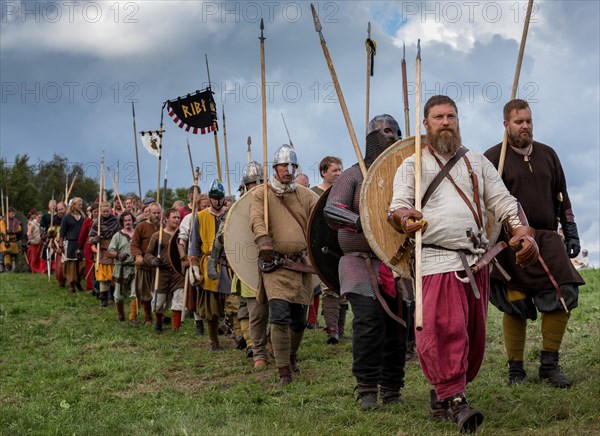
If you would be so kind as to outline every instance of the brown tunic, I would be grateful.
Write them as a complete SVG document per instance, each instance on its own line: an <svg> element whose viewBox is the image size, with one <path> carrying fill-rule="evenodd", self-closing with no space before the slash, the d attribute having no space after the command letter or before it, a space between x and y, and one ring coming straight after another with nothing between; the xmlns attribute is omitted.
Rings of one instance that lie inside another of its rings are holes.
<svg viewBox="0 0 600 436"><path fill-rule="evenodd" d="M135 258L139 255L144 257L150 240L153 234L159 230L157 226L156 228L150 221L144 221L136 226L134 233L131 240L131 255ZM147 270L152 270L152 268L145 264L139 268Z"/></svg>
<svg viewBox="0 0 600 436"><path fill-rule="evenodd" d="M169 245L172 235L164 230L160 247L160 257L161 261L158 288L157 292L161 294L174 292L179 289L183 289L184 285L184 278L172 268L170 260ZM160 232L155 232L151 237L144 257L147 264L158 256L159 237Z"/></svg>
<svg viewBox="0 0 600 436"><path fill-rule="evenodd" d="M559 285L569 284L584 285L584 281L574 268L568 257L564 243L557 231L557 212L560 221L573 221L569 196L567 192L566 179L559 159L555 151L547 145L534 141L533 148L529 162L508 146L502 178L510 192L518 200L526 214L529 224L536 230L535 239L539 247L541 255ZM514 251L506 248L496 258L511 277L511 281L507 283L495 268L490 277L504 282L508 288L526 292L535 292L554 288L548 276L539 262L524 269L517 266ZM500 157L501 143L490 149L484 154L497 169ZM503 228L499 239L507 242L510 238ZM562 193L563 202L560 206L558 202L558 193Z"/></svg>
<svg viewBox="0 0 600 436"><path fill-rule="evenodd" d="M269 229L268 236L273 237L275 251L284 255L305 252L307 248L306 243L306 233L311 210L318 200L318 196L309 189L302 186L297 185L294 192L283 194L282 198L300 221L300 225L282 203L279 196L270 189L268 191L268 211ZM301 273L281 268L267 274L261 274L268 299L281 299L291 303L309 305L312 299L312 279L310 274ZM267 236L263 210L264 189L255 189L250 210L251 225L255 236L255 241L262 236Z"/></svg>

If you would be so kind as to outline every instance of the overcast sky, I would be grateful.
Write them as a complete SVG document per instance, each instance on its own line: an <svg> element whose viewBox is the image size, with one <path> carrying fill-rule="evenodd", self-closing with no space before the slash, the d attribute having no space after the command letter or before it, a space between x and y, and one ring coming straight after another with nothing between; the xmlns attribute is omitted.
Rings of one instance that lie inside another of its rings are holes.
<svg viewBox="0 0 600 436"><path fill-rule="evenodd" d="M357 162L334 90L307 2L219 2L165 1L81 2L2 1L0 36L1 107L0 116L0 155L11 163L16 155L27 153L33 162L50 160L54 152L84 166L89 177L96 177L102 150L111 169L119 167L119 192L137 192L131 101L135 102L137 131L159 129L162 102L207 87L206 53L220 121L225 106L231 189L235 192L246 157L247 137L252 136L252 158L262 160L259 29L260 16L265 20L265 42L269 157L288 139L280 116L283 112L303 169L313 184L319 183L318 163L327 153L342 157L346 167ZM457 100L464 145L481 152L502 140L502 107L510 97L527 1L351 2L316 2L328 47L359 139L365 136L365 39L369 20L377 47L374 76L371 81L371 116L386 112L396 117L404 130L401 76L402 43L406 43L412 135L414 130L416 41L422 39L422 101L440 92ZM533 111L536 139L554 147L563 163L582 241L596 267L599 263L600 134L599 1L536 1L521 72L518 96L529 101ZM194 164L202 168L201 188L204 192L216 175L214 135L192 135L181 130L164 112L163 168L168 153L169 187L184 187L193 183L186 142L190 143ZM157 188L157 160L144 150L138 138L142 191ZM225 154L222 128L218 135L222 168L225 175Z"/></svg>

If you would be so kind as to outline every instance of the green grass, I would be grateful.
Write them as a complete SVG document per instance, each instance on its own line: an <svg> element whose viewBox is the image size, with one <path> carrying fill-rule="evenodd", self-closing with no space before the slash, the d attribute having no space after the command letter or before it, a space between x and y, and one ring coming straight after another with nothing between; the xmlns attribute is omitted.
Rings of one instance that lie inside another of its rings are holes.
<svg viewBox="0 0 600 436"><path fill-rule="evenodd" d="M307 331L299 356L303 374L281 392L271 389L278 379L273 364L265 371L255 373L250 360L223 337L224 351L209 353L207 337L195 337L193 322L187 319L178 335L166 330L162 335L154 335L149 327L135 327L117 322L114 307L100 308L97 300L81 292L73 295L42 277L28 274L1 274L0 282L0 433L7 435L31 434L230 435L245 434L268 435L392 435L457 434L455 423L437 424L428 418L428 385L417 363L409 362L401 404L362 414L353 394L354 382L351 372L351 345L348 339L337 346L326 346L323 331ZM600 270L583 272L588 285L581 289L579 307L572 314L562 349L561 362L563 369L573 382L573 388L566 390L556 389L538 381L537 374L541 338L539 322L529 322L526 355L527 383L513 388L506 385L506 361L502 344L501 315L492 305L490 311L486 356L480 374L467 390L471 402L484 413L485 421L477 434L492 435L600 435L599 395L600 390Z"/></svg>

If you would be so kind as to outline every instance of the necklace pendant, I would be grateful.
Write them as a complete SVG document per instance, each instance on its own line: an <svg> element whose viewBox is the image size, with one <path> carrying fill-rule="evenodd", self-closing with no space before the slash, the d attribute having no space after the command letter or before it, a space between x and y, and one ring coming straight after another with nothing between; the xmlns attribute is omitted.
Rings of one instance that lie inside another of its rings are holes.
<svg viewBox="0 0 600 436"><path fill-rule="evenodd" d="M529 156L527 155L526 155L523 157L525 162L529 162L530 160Z"/></svg>

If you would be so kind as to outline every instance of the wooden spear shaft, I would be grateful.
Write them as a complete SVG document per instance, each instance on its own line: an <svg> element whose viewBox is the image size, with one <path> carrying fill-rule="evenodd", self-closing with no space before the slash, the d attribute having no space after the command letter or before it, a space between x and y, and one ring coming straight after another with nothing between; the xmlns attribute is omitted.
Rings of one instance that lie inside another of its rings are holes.
<svg viewBox="0 0 600 436"><path fill-rule="evenodd" d="M420 40L418 40L416 64L416 87L415 130L415 164L414 183L415 209L421 211L421 170L422 166L421 139L421 130L419 117L421 112L421 67ZM418 230L415 234L415 319L416 329L422 331L422 231Z"/></svg>
<svg viewBox="0 0 600 436"><path fill-rule="evenodd" d="M98 218L97 231L98 241L96 245L96 250L95 269L97 272L99 268L100 254L100 245L101 227L102 207L104 186L104 151L102 154L100 169L100 180L99 201Z"/></svg>
<svg viewBox="0 0 600 436"><path fill-rule="evenodd" d="M124 205L119 195L115 181L113 177L110 172L109 170L108 173L112 183L115 195L121 207L121 211L123 211L125 210Z"/></svg>
<svg viewBox="0 0 600 436"><path fill-rule="evenodd" d="M77 177L77 174L75 174L71 182L67 192L65 201L67 204L74 185L74 183Z"/></svg>
<svg viewBox="0 0 600 436"><path fill-rule="evenodd" d="M511 94L511 100L515 99L518 88L520 73L528 31L534 0L529 0L520 46L514 78ZM505 128L499 161L498 172L501 177L502 177L505 162L508 140L508 133Z"/></svg>
<svg viewBox="0 0 600 436"><path fill-rule="evenodd" d="M343 114L351 139L358 162L363 178L365 178L367 174L367 170L364 161L352 123L342 91L328 50L326 42L322 34L322 28L316 11L313 4L311 2L311 9L315 25L315 29L319 35L322 48L334 85Z"/></svg>
<svg viewBox="0 0 600 436"><path fill-rule="evenodd" d="M136 160L136 165L138 185L138 193L141 201L143 199L142 195L141 184L141 179L139 161L139 157L137 139L136 125L135 114L134 104L132 100L133 129L134 139L135 152Z"/></svg>
<svg viewBox="0 0 600 436"><path fill-rule="evenodd" d="M225 156L226 168L226 173L228 189L228 195L231 196L231 187L229 169L228 150L227 145L226 122L226 118L224 110L224 106L222 106L222 110L223 132L223 136Z"/></svg>
<svg viewBox="0 0 600 436"><path fill-rule="evenodd" d="M217 130L217 126L216 113L214 118L213 119L213 133L215 149L216 160L218 173L218 178L221 182L223 180L222 177L220 157L218 142ZM208 61L207 54L205 54L205 61L207 70L208 82L208 89L211 90L211 83L209 66ZM216 112L216 108L215 111Z"/></svg>
<svg viewBox="0 0 600 436"><path fill-rule="evenodd" d="M369 21L368 26L368 35L366 45L366 55L367 53L366 60L367 58L366 67L366 107L365 130L365 137L368 130L369 119L370 99L370 87L371 65L371 48L369 44L370 39L371 25Z"/></svg>
<svg viewBox="0 0 600 436"><path fill-rule="evenodd" d="M261 33L259 38L260 42L261 79L262 118L263 151L263 163L264 161L263 170L264 174L263 193L264 194L263 207L264 219L267 235L269 231L268 200L268 180L267 131L266 93L266 84L265 61L264 40L266 39L264 36L264 23L262 17L261 19L260 27Z"/></svg>
<svg viewBox="0 0 600 436"><path fill-rule="evenodd" d="M196 217L197 205L196 207L197 197L197 192L199 177L200 172L197 166L194 173L194 187L192 201L193 204L192 209L192 213L188 235L187 256L188 262L191 255L191 236ZM183 267L184 277L184 297L183 295L184 308L187 309L185 306L187 301L187 292L189 281L189 275L187 270Z"/></svg>
<svg viewBox="0 0 600 436"><path fill-rule="evenodd" d="M404 137L410 137L410 130L409 111L408 88L407 76L405 54L405 46L403 43L403 57L401 65L402 73L403 98L404 102L405 127L405 133ZM417 113L417 118L419 116Z"/></svg>

